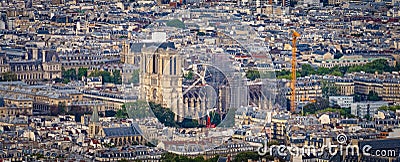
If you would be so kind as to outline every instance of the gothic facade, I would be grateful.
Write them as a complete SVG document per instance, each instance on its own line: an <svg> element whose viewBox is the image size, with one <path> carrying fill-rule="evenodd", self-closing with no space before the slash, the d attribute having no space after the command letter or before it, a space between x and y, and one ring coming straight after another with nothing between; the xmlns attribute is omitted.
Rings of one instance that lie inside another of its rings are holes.
<svg viewBox="0 0 400 162"><path fill-rule="evenodd" d="M182 84L182 58L175 49L167 47L168 48L160 48L156 49L152 48L143 48L141 59L141 69L143 69L141 72L141 88L142 94L141 98L146 100L150 102L154 102L160 104L164 107L169 108L174 112L182 116L183 112L182 105L183 105ZM175 118L178 119L178 116Z"/></svg>

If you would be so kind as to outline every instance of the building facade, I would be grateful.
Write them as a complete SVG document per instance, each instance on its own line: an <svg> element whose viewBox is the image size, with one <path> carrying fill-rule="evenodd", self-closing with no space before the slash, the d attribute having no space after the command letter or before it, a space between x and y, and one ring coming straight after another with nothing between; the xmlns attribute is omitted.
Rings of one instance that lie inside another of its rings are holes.
<svg viewBox="0 0 400 162"><path fill-rule="evenodd" d="M380 107L384 106L388 106L388 102L382 101L378 101L374 102L360 102L352 103L351 106L351 114L362 118L368 117L372 117L378 110Z"/></svg>
<svg viewBox="0 0 400 162"><path fill-rule="evenodd" d="M399 75L397 74L368 74L356 73L354 79L354 90L355 94L368 95L370 91L372 91L378 94L378 96L382 98L382 100L396 103L400 103L400 84Z"/></svg>
<svg viewBox="0 0 400 162"><path fill-rule="evenodd" d="M159 48L155 51L154 48L146 48L142 51L141 64L141 82L141 94L140 98L146 100L150 102L154 102L160 104L164 107L169 108L177 114L184 115L184 111L182 108L183 103L182 82L182 57L178 54L176 50L168 47L166 49L162 48Z"/></svg>
<svg viewBox="0 0 400 162"><path fill-rule="evenodd" d="M350 108L352 103L353 103L353 96L329 96L329 102L330 106L338 105L339 106L342 108Z"/></svg>
<svg viewBox="0 0 400 162"><path fill-rule="evenodd" d="M0 105L0 116L5 117L9 116L26 115L32 115L33 113L33 101L32 99L21 96L7 96L2 99L3 101L2 105Z"/></svg>

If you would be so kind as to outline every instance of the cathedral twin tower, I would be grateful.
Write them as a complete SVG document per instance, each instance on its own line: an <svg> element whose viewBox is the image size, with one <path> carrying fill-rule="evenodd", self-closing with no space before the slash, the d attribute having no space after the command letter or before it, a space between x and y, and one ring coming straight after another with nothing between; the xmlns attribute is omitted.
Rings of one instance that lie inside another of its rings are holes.
<svg viewBox="0 0 400 162"><path fill-rule="evenodd" d="M209 109L215 108L213 107L207 107L211 101L210 97L202 92L202 85L197 85L189 86L185 91L183 84L183 56L175 48L173 43L164 43L160 45L156 43L136 43L128 45L123 43L123 53L121 56L121 61L125 60L125 63L139 65L140 67L140 94L139 99L163 105L162 107L171 109L171 111L175 113L175 120L181 121L185 118L194 119L199 119L207 115ZM215 106L218 107L227 107L230 99L222 97L225 100L218 100ZM225 86L221 88L224 90L218 91L217 95L219 96L227 90ZM229 97L226 93L222 96Z"/></svg>
<svg viewBox="0 0 400 162"><path fill-rule="evenodd" d="M160 104L165 108L169 108L176 114L183 115L182 75L182 58L175 49L167 47L165 48L160 47L158 48L146 48L144 47L141 53L141 82L141 99ZM176 116L175 119L178 120L181 116Z"/></svg>

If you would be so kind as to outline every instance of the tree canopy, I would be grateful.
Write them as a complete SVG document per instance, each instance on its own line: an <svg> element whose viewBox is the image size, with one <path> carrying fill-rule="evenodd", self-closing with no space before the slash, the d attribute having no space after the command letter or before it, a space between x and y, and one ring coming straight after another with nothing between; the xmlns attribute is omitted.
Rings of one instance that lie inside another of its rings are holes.
<svg viewBox="0 0 400 162"><path fill-rule="evenodd" d="M170 109L164 108L159 104L157 104L150 102L149 104L154 114L158 119L158 120L166 126L171 127L176 127L178 126L176 122L174 120L175 114Z"/></svg>
<svg viewBox="0 0 400 162"><path fill-rule="evenodd" d="M65 70L63 67L62 69L62 73L63 83L67 83L71 81L72 80L77 80L78 78L77 73L76 75L76 71L75 69L71 69Z"/></svg>
<svg viewBox="0 0 400 162"><path fill-rule="evenodd" d="M342 76L347 73L358 72L365 71L363 72L369 73L373 73L377 72L379 73L386 72L399 71L400 69L400 65L394 66L390 66L388 61L384 59L377 59L373 61L362 65L358 65L346 67L340 67L336 66L332 68L328 68L320 67L315 70L315 69L310 66L312 65L307 64L303 64L302 67L302 76L312 75L313 74L322 75L326 75L328 74L338 76Z"/></svg>
<svg viewBox="0 0 400 162"><path fill-rule="evenodd" d="M394 67L389 65L388 61L384 59L378 59L364 65L358 65L354 66L342 67L336 66L331 68L319 67L315 68L313 67L309 64L302 64L301 69L302 70L297 71L297 77L301 76L302 77L312 75L327 75L342 76L347 73L358 72L365 71L363 72L369 73L373 73L377 72L379 73L386 72L399 71L400 69L400 65L398 65ZM286 70L282 70L282 71L275 72L278 79L279 78L291 79L291 72Z"/></svg>
<svg viewBox="0 0 400 162"><path fill-rule="evenodd" d="M340 113L339 114L342 116L346 118L354 118L355 116L351 114L351 109L349 108L325 108L327 109L320 110L315 113L319 113L334 112Z"/></svg>
<svg viewBox="0 0 400 162"><path fill-rule="evenodd" d="M86 78L88 71L88 69L86 68L81 67L79 68L78 69L78 74L76 70L76 69L73 68L66 70L63 68L62 69L62 80L61 80L63 83L67 83L73 80L80 80L84 75ZM56 81L57 83L59 80L58 78Z"/></svg>
<svg viewBox="0 0 400 162"><path fill-rule="evenodd" d="M383 98L379 97L378 93L374 91L369 91L369 94L367 96L367 100L370 101L381 101L382 99Z"/></svg>
<svg viewBox="0 0 400 162"><path fill-rule="evenodd" d="M4 72L6 73L2 73L1 76L1 81L17 81L18 79L17 80L17 75L15 73L11 72Z"/></svg>
<svg viewBox="0 0 400 162"><path fill-rule="evenodd" d="M320 97L316 98L315 102L308 103L308 104L303 107L303 110L304 114L313 114L317 112L318 111L323 110L329 107L329 102L328 100L324 98L323 98Z"/></svg>
<svg viewBox="0 0 400 162"><path fill-rule="evenodd" d="M149 104L151 109L154 114L158 119L158 120L166 126L171 127L181 127L186 128L203 127L203 125L199 124L198 120L194 119L184 118L182 122L175 121L175 113L170 110L169 108L165 108L163 107L159 104L157 104L150 102Z"/></svg>
<svg viewBox="0 0 400 162"><path fill-rule="evenodd" d="M260 72L256 70L248 70L246 73L246 77L251 80L256 80L254 79L260 78Z"/></svg>
<svg viewBox="0 0 400 162"><path fill-rule="evenodd" d="M78 70L78 79L80 79L84 76L85 77L87 77L88 71L88 70L89 69L85 68L80 67Z"/></svg>
<svg viewBox="0 0 400 162"><path fill-rule="evenodd" d="M125 104L124 106L123 104L122 109L120 109L116 112L115 117L118 118L123 119L128 117L128 115L127 110Z"/></svg>
<svg viewBox="0 0 400 162"><path fill-rule="evenodd" d="M199 156L194 158L190 158L186 156L183 156L167 152L162 154L161 161L168 162L217 162L219 156L205 160L202 156Z"/></svg>
<svg viewBox="0 0 400 162"><path fill-rule="evenodd" d="M151 116L152 114L151 115L149 104L145 101L137 101L135 102L126 103L125 105L127 114L130 117L128 118L137 119L142 119Z"/></svg>
<svg viewBox="0 0 400 162"><path fill-rule="evenodd" d="M130 81L132 83L137 84L141 81L139 81L140 77L140 70L138 69L134 70L133 69L132 77Z"/></svg>
<svg viewBox="0 0 400 162"><path fill-rule="evenodd" d="M379 110L386 110L384 111L388 110L393 111L400 110L400 105L395 105L391 106L383 106L378 109Z"/></svg>
<svg viewBox="0 0 400 162"><path fill-rule="evenodd" d="M121 70L114 70L112 74L112 76L110 72L106 71L103 71L95 70L94 71L90 73L89 77L97 77L101 76L103 81L103 83L108 83L121 84L122 82L122 77L120 71Z"/></svg>

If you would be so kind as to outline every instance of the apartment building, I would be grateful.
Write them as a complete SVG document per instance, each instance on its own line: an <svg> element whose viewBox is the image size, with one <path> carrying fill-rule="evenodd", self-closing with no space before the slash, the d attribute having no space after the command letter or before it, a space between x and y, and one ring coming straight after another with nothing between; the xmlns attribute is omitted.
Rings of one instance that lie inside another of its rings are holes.
<svg viewBox="0 0 400 162"><path fill-rule="evenodd" d="M351 114L356 116L359 117L364 118L368 116L371 117L377 112L380 107L384 106L388 106L388 102L382 101L378 101L374 102L360 102L352 103L351 106Z"/></svg>
<svg viewBox="0 0 400 162"><path fill-rule="evenodd" d="M329 96L329 102L330 106L334 106L337 105L341 107L342 108L350 108L352 103L353 103L353 96Z"/></svg>

